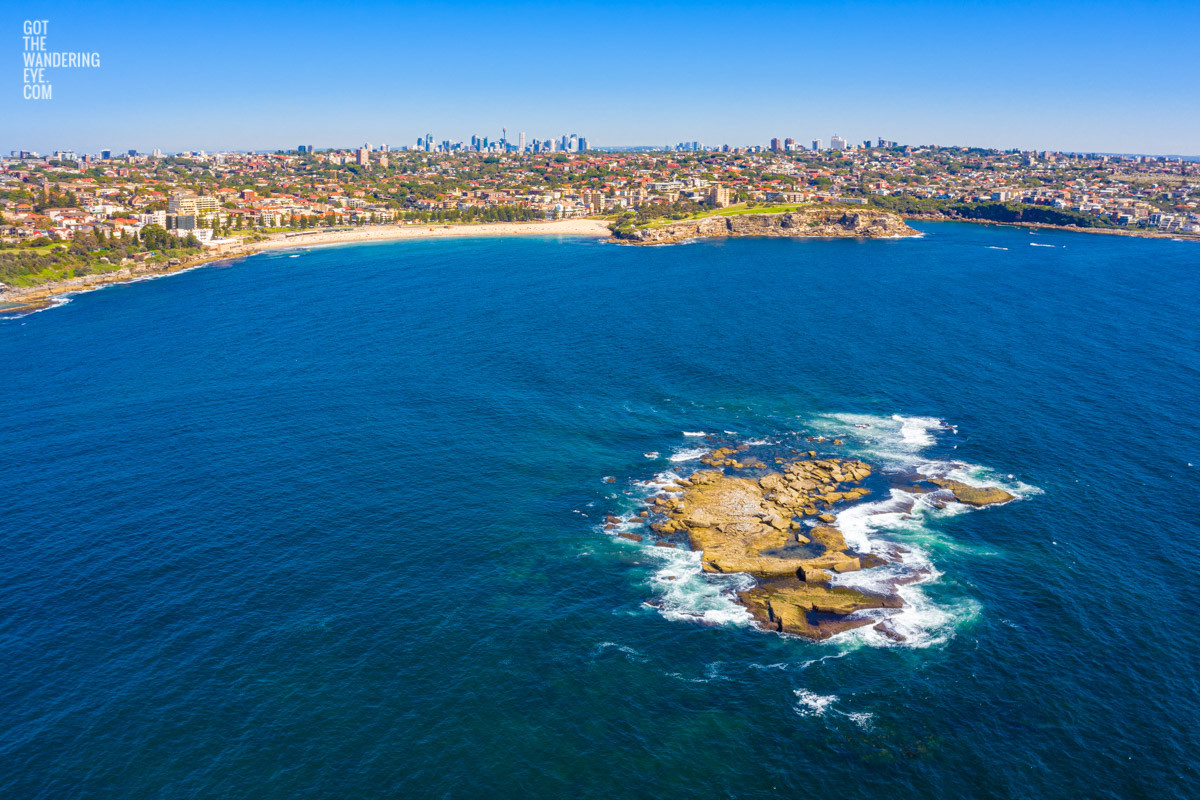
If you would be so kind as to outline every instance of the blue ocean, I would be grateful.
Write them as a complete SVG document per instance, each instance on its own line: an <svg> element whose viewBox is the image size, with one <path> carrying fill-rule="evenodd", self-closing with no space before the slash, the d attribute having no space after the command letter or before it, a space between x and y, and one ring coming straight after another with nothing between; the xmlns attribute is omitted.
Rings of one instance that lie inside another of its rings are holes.
<svg viewBox="0 0 1200 800"><path fill-rule="evenodd" d="M0 451L0 797L21 799L314 798L1194 798L1200 795L1200 628L1195 607L1200 526L1200 244L948 223L919 224L921 239L861 241L742 239L640 249L580 238L462 238L281 251L82 295L47 311L0 321L4 444ZM865 627L819 643L757 629L734 598L745 576L702 574L698 554L615 537L604 518L633 512L657 483L690 473L713 438L757 447L794 445L870 462L880 475L932 465L1017 497L1001 507L895 507L884 483L838 518L849 539L901 545L924 578L904 587L892 638Z"/></svg>

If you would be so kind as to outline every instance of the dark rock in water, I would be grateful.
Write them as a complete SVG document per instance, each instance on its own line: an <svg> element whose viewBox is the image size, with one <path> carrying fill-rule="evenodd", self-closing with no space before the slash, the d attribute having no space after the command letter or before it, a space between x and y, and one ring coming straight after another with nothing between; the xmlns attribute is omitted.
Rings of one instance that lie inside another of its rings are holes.
<svg viewBox="0 0 1200 800"><path fill-rule="evenodd" d="M603 479L605 483L611 484L616 482L616 478L612 476L607 476Z"/></svg>
<svg viewBox="0 0 1200 800"><path fill-rule="evenodd" d="M677 546L675 543L662 541L657 541L654 546L669 548L676 548Z"/></svg>
<svg viewBox="0 0 1200 800"><path fill-rule="evenodd" d="M633 533L625 532L618 532L618 537L636 542L640 542L644 539L641 535Z"/></svg>
<svg viewBox="0 0 1200 800"><path fill-rule="evenodd" d="M859 555L860 567L865 570L870 569L890 563L878 555L871 553Z"/></svg>
<svg viewBox="0 0 1200 800"><path fill-rule="evenodd" d="M886 620L873 625L873 630L896 642L901 643L907 641L906 637L894 630Z"/></svg>
<svg viewBox="0 0 1200 800"><path fill-rule="evenodd" d="M972 506L979 507L1007 502L1016 499L1013 495L997 487L974 487L958 481L947 479L932 479L931 482L945 489L951 490L958 501Z"/></svg>
<svg viewBox="0 0 1200 800"><path fill-rule="evenodd" d="M611 515L606 515L605 520L606 524L618 524L622 521L619 517Z"/></svg>

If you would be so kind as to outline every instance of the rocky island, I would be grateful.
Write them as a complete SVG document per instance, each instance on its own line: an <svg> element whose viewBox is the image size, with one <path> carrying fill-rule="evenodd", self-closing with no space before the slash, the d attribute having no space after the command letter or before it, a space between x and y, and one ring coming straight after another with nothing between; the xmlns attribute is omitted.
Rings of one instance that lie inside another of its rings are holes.
<svg viewBox="0 0 1200 800"><path fill-rule="evenodd" d="M894 638L901 638L877 616L855 615L858 610L900 608L904 603L894 589L923 577L917 574L892 581L890 594L877 594L838 584L837 576L890 564L889 554L855 551L836 526L835 506L855 503L871 493L861 483L872 474L872 467L859 459L818 458L814 450L795 458L776 458L776 469L771 469L742 446L716 448L701 459L706 467L661 489L647 500L647 509L630 521L649 525L661 547L682 544L701 552L702 570L711 573L746 573L757 578L756 585L737 596L762 628L822 640L840 632L869 625ZM956 481L934 478L916 481L907 489L915 494L938 493L939 502L963 502L977 507L1014 500L1014 496L997 487L978 488ZM618 535L642 542L642 535L620 531ZM610 516L609 530L625 520ZM904 550L897 547L896 561Z"/></svg>
<svg viewBox="0 0 1200 800"><path fill-rule="evenodd" d="M618 241L629 244L667 244L699 238L714 238L750 236L835 238L840 237L888 238L918 235L918 231L908 226L900 216L891 212L868 209L849 209L837 206L817 205L783 213L756 213L712 214L693 219L651 223L643 226L628 228L614 227L614 234Z"/></svg>

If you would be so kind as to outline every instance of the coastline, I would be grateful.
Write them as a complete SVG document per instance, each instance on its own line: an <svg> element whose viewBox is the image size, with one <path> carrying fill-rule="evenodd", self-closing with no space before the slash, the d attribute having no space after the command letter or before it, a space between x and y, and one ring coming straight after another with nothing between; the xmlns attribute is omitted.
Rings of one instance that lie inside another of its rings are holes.
<svg viewBox="0 0 1200 800"><path fill-rule="evenodd" d="M591 217L540 222L529 222L420 225L377 225L349 230L278 233L265 240L234 248L226 252L203 255L172 266L154 265L130 265L111 272L93 274L34 286L12 289L0 295L0 318L19 316L53 307L62 299L113 285L166 276L214 263L249 257L263 251L415 239L537 235L579 236L608 239L613 236L608 220ZM1113 235L1142 238L1189 241L1200 241L1200 237L1156 232L1061 226L1044 223L958 219L941 216L899 214L903 220L960 223Z"/></svg>
<svg viewBox="0 0 1200 800"><path fill-rule="evenodd" d="M918 214L899 214L905 220L936 222L951 222L993 226L1001 226L1062 231L1074 233L1083 233L1104 234L1140 238L1192 241L1200 241L1200 236L1184 233L1164 233L1156 231L1127 230L1112 228L1065 226L1039 222L1001 221L978 219L965 219L940 215Z"/></svg>
<svg viewBox="0 0 1200 800"><path fill-rule="evenodd" d="M0 317L20 316L55 306L64 298L114 285L176 274L205 265L248 257L264 251L410 239L538 235L581 236L607 238L612 235L606 220L590 218L541 222L487 223L450 225L379 225L345 231L320 231L274 234L266 240L238 246L226 252L202 255L173 266L157 265L131 265L109 272L92 274L34 286L11 289L0 295Z"/></svg>

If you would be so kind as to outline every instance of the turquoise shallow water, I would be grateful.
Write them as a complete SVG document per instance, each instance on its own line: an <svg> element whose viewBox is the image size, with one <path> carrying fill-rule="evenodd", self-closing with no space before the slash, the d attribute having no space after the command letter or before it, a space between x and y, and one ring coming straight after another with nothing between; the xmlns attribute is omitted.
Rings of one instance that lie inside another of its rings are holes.
<svg viewBox="0 0 1200 800"><path fill-rule="evenodd" d="M670 797L1197 797L1199 629L1195 619L1200 390L1200 247L1190 243L930 223L919 241L739 240L640 250L570 238L404 242L275 254L80 296L64 307L0 323L0 399L6 412L0 550L0 796L18 798ZM914 548L938 576L912 591L904 645L863 634L817 644L756 632L685 554L635 546L597 530L603 514L632 508L645 480L698 465L681 459L704 441L683 431L768 441L845 431L846 449L885 468L949 462L1018 490L1019 502L976 512L881 516L862 534Z"/></svg>

